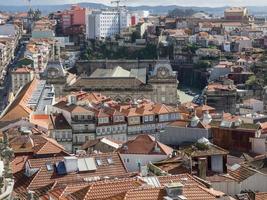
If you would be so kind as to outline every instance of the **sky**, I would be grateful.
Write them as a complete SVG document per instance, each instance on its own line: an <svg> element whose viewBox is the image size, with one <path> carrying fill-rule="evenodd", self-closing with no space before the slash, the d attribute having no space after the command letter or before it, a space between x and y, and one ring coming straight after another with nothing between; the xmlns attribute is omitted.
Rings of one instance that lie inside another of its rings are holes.
<svg viewBox="0 0 267 200"><path fill-rule="evenodd" d="M150 6L159 5L172 5L189 6L210 7L234 6L267 6L267 0L122 0L125 4L130 6L145 5L152 5ZM31 0L33 5L41 5L62 4L67 4L83 2L103 3L109 5L110 5L110 0ZM27 4L27 0L0 0L0 5L25 5Z"/></svg>

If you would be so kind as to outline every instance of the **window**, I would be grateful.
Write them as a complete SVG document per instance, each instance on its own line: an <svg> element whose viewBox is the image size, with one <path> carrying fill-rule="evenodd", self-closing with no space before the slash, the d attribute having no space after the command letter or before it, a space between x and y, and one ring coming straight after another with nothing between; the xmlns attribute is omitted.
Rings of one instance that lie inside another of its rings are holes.
<svg viewBox="0 0 267 200"><path fill-rule="evenodd" d="M129 163L129 158L126 159L127 163Z"/></svg>

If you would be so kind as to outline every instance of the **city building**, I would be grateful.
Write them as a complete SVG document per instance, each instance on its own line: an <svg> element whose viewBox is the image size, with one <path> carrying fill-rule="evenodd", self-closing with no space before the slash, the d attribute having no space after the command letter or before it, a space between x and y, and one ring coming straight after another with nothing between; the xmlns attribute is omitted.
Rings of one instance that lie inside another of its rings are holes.
<svg viewBox="0 0 267 200"><path fill-rule="evenodd" d="M3 84L4 79L7 73L7 68L8 66L15 57L15 52L18 46L20 38L21 38L22 34L22 30L19 26L12 24L3 24L5 25L0 25L0 84Z"/></svg>
<svg viewBox="0 0 267 200"><path fill-rule="evenodd" d="M241 115L246 114L263 113L264 109L264 105L263 101L252 98L246 100L244 100L243 103L239 105L239 111Z"/></svg>
<svg viewBox="0 0 267 200"><path fill-rule="evenodd" d="M69 85L70 85L76 81L76 75L70 73L64 69L62 64L61 61L61 60L56 59L58 60L49 60L47 63L46 67L42 73L40 75L41 79L46 80L48 84L49 84L53 85L55 89L55 93L56 97L64 96L64 89Z"/></svg>
<svg viewBox="0 0 267 200"><path fill-rule="evenodd" d="M189 143L194 143L198 141L200 139L204 137L205 138L211 138L211 129L210 125L209 125L212 119L211 115L209 113L205 113L201 118L203 119L198 118L195 114L191 119L192 120L181 120L173 122L167 125L165 129L165 132L161 135L159 140L163 143L172 146L178 146Z"/></svg>
<svg viewBox="0 0 267 200"><path fill-rule="evenodd" d="M48 110L49 106L50 106L55 103L54 89L52 85L47 85L45 80L39 80L35 78L30 82L28 83L18 92L13 101L9 103L9 104L1 114L1 119L0 117L1 122L5 122L8 123L25 118L32 119L39 115L46 114Z"/></svg>
<svg viewBox="0 0 267 200"><path fill-rule="evenodd" d="M97 69L89 76L83 74L77 78L77 81L65 89L67 91L80 91L81 89L84 91L99 92L104 95L109 96L116 101L123 102L133 102L140 99L150 99L155 102L173 105L177 105L179 99L177 92L178 83L177 79L177 75L172 69L171 65L165 61L162 62L158 61L151 72L149 69L143 68L134 68L127 70L121 67L117 66L113 68L109 69Z"/></svg>
<svg viewBox="0 0 267 200"><path fill-rule="evenodd" d="M186 173L173 176L156 176L144 177L132 178L113 180L108 180L96 182L87 183L78 186L77 184L72 186L67 185L62 188L54 188L50 189L48 193L42 196L41 199L43 200L51 198L63 198L76 200L87 199L89 197L93 199L125 199L134 200L137 198L140 200L146 200L151 199L155 200L172 199L174 198L196 200L202 199L213 200L220 198L228 198L232 200L230 197L224 196L224 193L220 192L208 187L197 180L189 174Z"/></svg>
<svg viewBox="0 0 267 200"><path fill-rule="evenodd" d="M88 20L86 26L86 34L88 39L103 39L105 38L114 36L121 33L122 31L130 25L130 16L127 10L125 9L120 8L119 10L113 9L114 10L109 10L93 11L92 14L88 15Z"/></svg>
<svg viewBox="0 0 267 200"><path fill-rule="evenodd" d="M71 156L61 156L49 158L33 158L25 159L25 164L14 166L13 172L15 181L14 190L14 197L17 197L27 199L33 190L35 196L39 197L44 195L56 185L61 186L72 184L80 184L95 183L109 179L112 180L116 178L126 178L131 176L127 171L118 153L108 153L106 154L79 155ZM49 148L45 148L44 151L49 151Z"/></svg>
<svg viewBox="0 0 267 200"><path fill-rule="evenodd" d="M52 20L45 19L41 19L41 20L35 22L33 26L32 33L32 38L37 39L44 38L49 39L53 39L55 36L55 30L56 21Z"/></svg>
<svg viewBox="0 0 267 200"><path fill-rule="evenodd" d="M257 124L253 124L247 123L242 122L239 116L233 116L224 113L220 120L214 120L211 122L212 132L213 144L217 145L230 151L241 152L251 152L252 150L252 142L251 144L252 138L258 137L257 136L257 131L259 127Z"/></svg>
<svg viewBox="0 0 267 200"><path fill-rule="evenodd" d="M122 143L123 142L117 141L116 141L109 139L105 137L101 137L103 138L94 139L96 140L91 140L87 141L84 145L82 145L81 149L86 151L86 152L90 154L96 152L103 153L114 152L118 150L121 147Z"/></svg>
<svg viewBox="0 0 267 200"><path fill-rule="evenodd" d="M11 73L12 89L12 93L15 95L19 90L22 87L33 80L35 75L34 70L31 66L21 66L21 67L14 69Z"/></svg>
<svg viewBox="0 0 267 200"><path fill-rule="evenodd" d="M72 128L65 118L62 114L52 114L48 117L47 122L48 120L48 128L49 136L55 140L61 145L63 146L66 151L71 153L72 151L72 140L73 142Z"/></svg>
<svg viewBox="0 0 267 200"><path fill-rule="evenodd" d="M84 26L84 28L86 24L87 10L86 8L83 8L78 5L72 5L70 9L69 10L65 10L59 13L60 17L60 22L59 22L62 29L63 34L66 34L68 29L74 26Z"/></svg>
<svg viewBox="0 0 267 200"><path fill-rule="evenodd" d="M222 81L224 82L213 82L208 84L204 90L205 97L206 101L206 104L210 106L215 108L217 112L229 112L235 115L236 111L237 95L237 91L236 86L232 83L226 80Z"/></svg>
<svg viewBox="0 0 267 200"><path fill-rule="evenodd" d="M173 149L164 144L159 142L153 137L149 135L140 135L138 136L132 140L128 140L126 143L122 144L122 147L117 151L119 152L124 163L126 167L129 172L137 171L141 172L143 166L145 166L151 162L157 162L163 160L164 160L169 157L173 153Z"/></svg>
<svg viewBox="0 0 267 200"><path fill-rule="evenodd" d="M157 103L144 99L137 102L119 103L99 93L76 92L62 98L55 104L49 108L49 113L62 113L68 123L72 126L73 142L72 140L73 151L79 150L87 141L105 137L112 140L124 142L141 134L150 134L156 137L158 137L164 129L168 123L181 119L182 117L177 108Z"/></svg>
<svg viewBox="0 0 267 200"><path fill-rule="evenodd" d="M231 8L226 8L224 12L224 19L231 21L241 21L248 20L248 9L244 7L229 7Z"/></svg>

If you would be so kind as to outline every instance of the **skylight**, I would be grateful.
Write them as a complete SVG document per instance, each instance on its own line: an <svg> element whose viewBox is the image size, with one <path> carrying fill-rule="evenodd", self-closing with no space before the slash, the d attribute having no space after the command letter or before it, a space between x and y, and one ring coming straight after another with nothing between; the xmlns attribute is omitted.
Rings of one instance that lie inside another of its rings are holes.
<svg viewBox="0 0 267 200"><path fill-rule="evenodd" d="M52 163L51 162L47 162L46 165L46 167L48 171L52 171L54 168Z"/></svg>
<svg viewBox="0 0 267 200"><path fill-rule="evenodd" d="M108 165L109 164L114 164L114 162L112 158L107 158Z"/></svg>
<svg viewBox="0 0 267 200"><path fill-rule="evenodd" d="M102 165L102 163L101 159L97 158L96 161L97 165L100 166Z"/></svg>

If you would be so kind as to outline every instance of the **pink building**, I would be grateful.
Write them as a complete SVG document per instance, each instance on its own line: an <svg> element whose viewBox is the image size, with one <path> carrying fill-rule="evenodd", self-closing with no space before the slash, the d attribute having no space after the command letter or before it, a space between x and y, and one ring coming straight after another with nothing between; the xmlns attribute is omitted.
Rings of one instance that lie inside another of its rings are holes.
<svg viewBox="0 0 267 200"><path fill-rule="evenodd" d="M86 25L85 19L86 17L86 8L83 8L78 5L73 5L70 10L66 10L62 12L61 17L62 15L62 25L63 31L64 33L66 29L70 27L79 25L84 26Z"/></svg>

